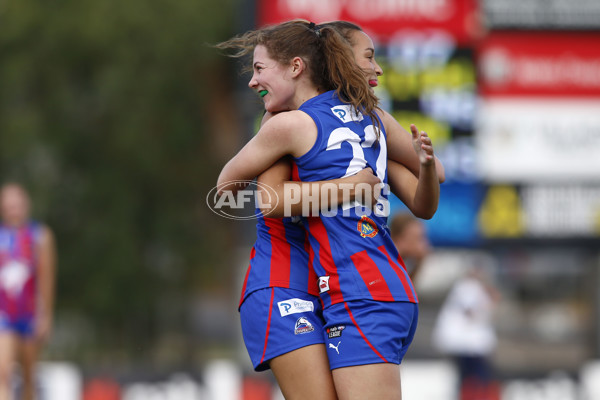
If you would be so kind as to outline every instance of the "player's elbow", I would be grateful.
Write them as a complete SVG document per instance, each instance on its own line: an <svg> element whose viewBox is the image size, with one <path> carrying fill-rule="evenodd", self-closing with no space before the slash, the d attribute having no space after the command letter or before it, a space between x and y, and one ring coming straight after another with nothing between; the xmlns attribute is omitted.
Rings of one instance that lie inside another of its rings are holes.
<svg viewBox="0 0 600 400"><path fill-rule="evenodd" d="M426 220L430 220L435 214L437 212L438 204L436 203L437 204L426 206L428 207L415 207L412 211L415 216L422 219Z"/></svg>
<svg viewBox="0 0 600 400"><path fill-rule="evenodd" d="M418 217L425 220L430 220L435 214L435 212L431 213L424 213L420 215L416 216Z"/></svg>
<svg viewBox="0 0 600 400"><path fill-rule="evenodd" d="M284 210L282 207L274 206L270 204L259 204L258 208L261 213L264 217L275 218L281 218L285 216Z"/></svg>

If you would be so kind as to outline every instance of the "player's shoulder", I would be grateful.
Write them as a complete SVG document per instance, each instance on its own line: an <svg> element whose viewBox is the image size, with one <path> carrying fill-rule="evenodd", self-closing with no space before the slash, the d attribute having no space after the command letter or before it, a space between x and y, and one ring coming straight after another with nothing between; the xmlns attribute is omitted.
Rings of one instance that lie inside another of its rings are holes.
<svg viewBox="0 0 600 400"><path fill-rule="evenodd" d="M382 122L384 128L388 136L397 134L404 135L409 133L396 119L393 115L388 112L384 110L378 110L378 114Z"/></svg>
<svg viewBox="0 0 600 400"><path fill-rule="evenodd" d="M258 135L266 142L272 144L276 144L288 150L291 155L297 157L305 153L315 142L317 135L317 128L312 118L305 113L297 110L292 110L278 113L272 116L261 128Z"/></svg>
<svg viewBox="0 0 600 400"><path fill-rule="evenodd" d="M376 112L379 117L384 125L385 126L391 125L392 124L396 122L395 118L388 112L385 110L379 108L375 110L377 111Z"/></svg>
<svg viewBox="0 0 600 400"><path fill-rule="evenodd" d="M303 112L298 110L292 110L278 113L276 114L272 114L269 119L262 125L269 130L285 131L289 134L294 134L298 132L301 132L311 126L314 126L314 122L310 116Z"/></svg>
<svg viewBox="0 0 600 400"><path fill-rule="evenodd" d="M54 235L53 231L47 224L40 222L36 222L34 226L34 233L37 241L42 244L50 243L54 241Z"/></svg>
<svg viewBox="0 0 600 400"><path fill-rule="evenodd" d="M297 122L310 121L311 117L306 113L300 110L289 110L291 111L280 112L275 114L271 114L269 121L279 121L279 123L292 122Z"/></svg>

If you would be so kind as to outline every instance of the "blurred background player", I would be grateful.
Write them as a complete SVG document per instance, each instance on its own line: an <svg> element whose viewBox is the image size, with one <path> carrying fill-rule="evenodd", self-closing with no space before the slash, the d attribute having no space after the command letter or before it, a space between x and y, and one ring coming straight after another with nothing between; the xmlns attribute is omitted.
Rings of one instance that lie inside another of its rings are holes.
<svg viewBox="0 0 600 400"><path fill-rule="evenodd" d="M40 349L47 339L52 327L56 257L53 233L48 227L30 219L30 199L24 188L18 184L8 183L0 188L0 387L0 400L11 400L11 381L16 363L20 362L22 381L21 395L22 400L31 400L35 398L34 372Z"/></svg>
<svg viewBox="0 0 600 400"><path fill-rule="evenodd" d="M405 264L412 281L414 282L420 270L424 260L431 251L431 246L426 234L426 229L424 223L419 219L408 213L401 212L392 217L390 225L391 236Z"/></svg>
<svg viewBox="0 0 600 400"><path fill-rule="evenodd" d="M493 317L495 307L500 298L499 291L491 284L491 280L483 266L476 265L470 267L453 285L442 306L433 333L433 342L439 351L451 357L455 363L459 374L459 400L499 400L499 393L492 366L491 357L496 347L497 341Z"/></svg>

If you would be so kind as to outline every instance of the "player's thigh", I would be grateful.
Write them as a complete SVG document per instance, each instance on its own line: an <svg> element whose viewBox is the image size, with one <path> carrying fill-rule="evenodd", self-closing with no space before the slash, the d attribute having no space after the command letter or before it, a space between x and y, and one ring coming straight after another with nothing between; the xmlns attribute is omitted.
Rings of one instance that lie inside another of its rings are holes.
<svg viewBox="0 0 600 400"><path fill-rule="evenodd" d="M14 333L8 330L0 330L0 380L7 379L12 369L13 364L15 360L16 350L16 339Z"/></svg>
<svg viewBox="0 0 600 400"><path fill-rule="evenodd" d="M22 364L22 366L27 374L37 359L39 345L39 341L35 339L34 332L35 320L33 316L19 319L14 325L17 335L17 345L19 360Z"/></svg>
<svg viewBox="0 0 600 400"><path fill-rule="evenodd" d="M333 380L324 344L314 344L290 352L274 358L268 363L276 378L282 392L287 400L306 399L333 400L337 399Z"/></svg>
<svg viewBox="0 0 600 400"><path fill-rule="evenodd" d="M31 374L37 360L39 351L39 342L32 337L27 337L19 339L19 347L20 359L23 369L26 374Z"/></svg>
<svg viewBox="0 0 600 400"><path fill-rule="evenodd" d="M339 368L332 371L337 395L340 400L402 400L401 390L400 369L399 364L387 363L363 365Z"/></svg>
<svg viewBox="0 0 600 400"><path fill-rule="evenodd" d="M324 343L322 310L318 297L292 289L274 287L255 291L245 299L240 309L241 324L244 341L253 365L256 371L262 371L268 369L270 360L283 355L308 346Z"/></svg>

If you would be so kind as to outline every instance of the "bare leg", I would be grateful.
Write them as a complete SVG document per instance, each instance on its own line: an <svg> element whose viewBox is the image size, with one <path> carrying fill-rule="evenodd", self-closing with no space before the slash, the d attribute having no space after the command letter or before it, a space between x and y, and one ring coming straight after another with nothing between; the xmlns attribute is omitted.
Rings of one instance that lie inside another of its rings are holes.
<svg viewBox="0 0 600 400"><path fill-rule="evenodd" d="M269 364L277 380L281 390L286 400L304 400L308 399L323 400L337 400L333 379L330 369L325 347L323 344L316 344L301 348L272 359Z"/></svg>
<svg viewBox="0 0 600 400"><path fill-rule="evenodd" d="M402 400L400 373L400 369L399 365L390 363L380 363L349 367L339 368L332 371L336 390L340 400Z"/></svg>
<svg viewBox="0 0 600 400"><path fill-rule="evenodd" d="M36 398L35 393L35 370L38 352L38 342L32 339L24 339L20 341L22 358L21 360L23 381L22 392L22 400L33 400Z"/></svg>
<svg viewBox="0 0 600 400"><path fill-rule="evenodd" d="M0 400L9 400L12 398L11 391L11 381L16 351L15 347L17 343L15 335L6 331L4 332L0 332Z"/></svg>

